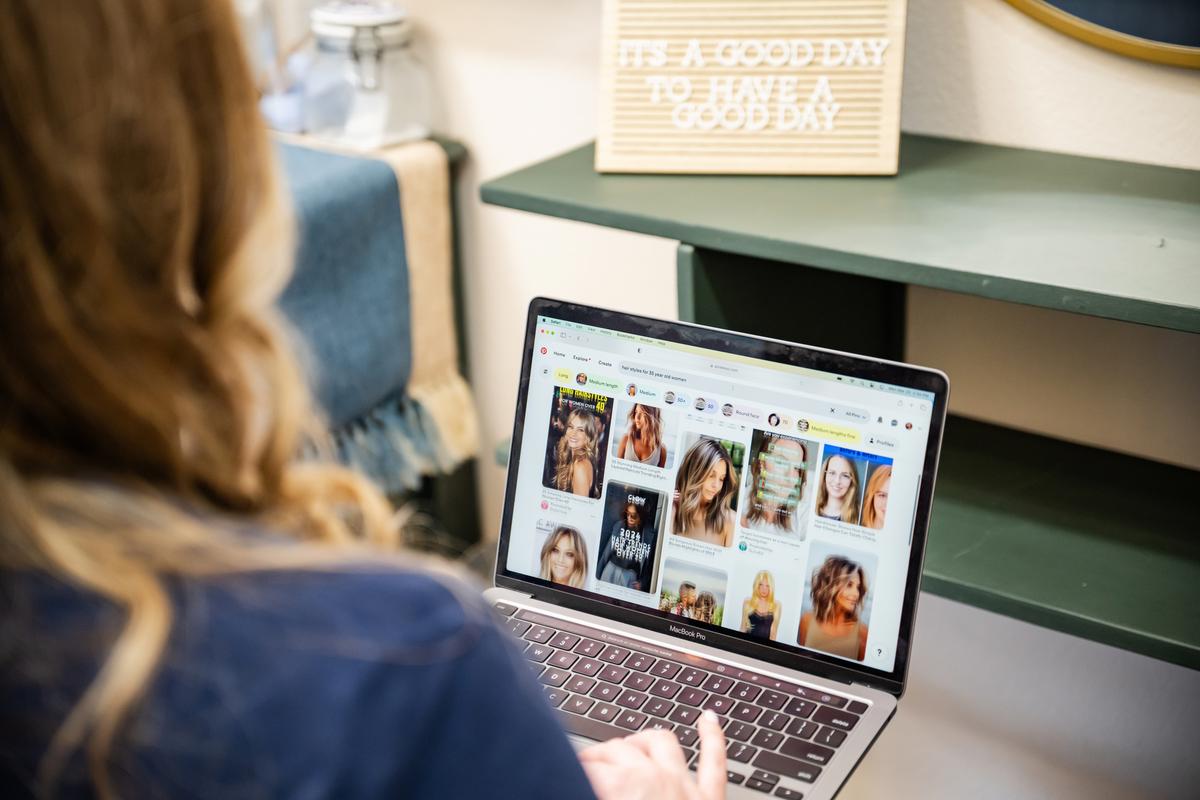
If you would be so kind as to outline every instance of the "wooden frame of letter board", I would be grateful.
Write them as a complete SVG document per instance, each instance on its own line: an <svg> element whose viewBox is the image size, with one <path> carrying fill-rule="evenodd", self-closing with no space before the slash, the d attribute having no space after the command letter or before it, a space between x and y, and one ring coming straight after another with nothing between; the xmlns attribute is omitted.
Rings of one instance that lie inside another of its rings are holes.
<svg viewBox="0 0 1200 800"><path fill-rule="evenodd" d="M897 173L906 0L605 0L602 39L601 103L595 165L598 172L771 174L892 175ZM797 102L804 104L821 74L828 75L835 101L841 105L833 131L776 130L773 123L762 130L680 130L672 121L673 102L652 103L647 75L688 76L701 100L708 95L709 77L797 76ZM809 40L818 54L809 67L721 66L710 57L720 40ZM822 43L829 39L851 40L887 38L882 66L822 67ZM667 40L667 65L659 68L619 66L620 40ZM706 65L681 66L690 39L699 39Z"/></svg>

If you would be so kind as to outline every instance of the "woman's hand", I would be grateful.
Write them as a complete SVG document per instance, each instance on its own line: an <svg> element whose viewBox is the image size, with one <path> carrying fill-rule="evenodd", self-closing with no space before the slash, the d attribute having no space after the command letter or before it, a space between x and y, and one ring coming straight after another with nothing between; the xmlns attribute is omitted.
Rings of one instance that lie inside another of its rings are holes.
<svg viewBox="0 0 1200 800"><path fill-rule="evenodd" d="M580 760L598 797L602 800L720 800L725 797L726 777L725 739L716 715L709 710L701 715L697 725L700 749L695 779L691 776L677 740L672 733L665 731L646 731L620 739L613 739L580 752Z"/></svg>

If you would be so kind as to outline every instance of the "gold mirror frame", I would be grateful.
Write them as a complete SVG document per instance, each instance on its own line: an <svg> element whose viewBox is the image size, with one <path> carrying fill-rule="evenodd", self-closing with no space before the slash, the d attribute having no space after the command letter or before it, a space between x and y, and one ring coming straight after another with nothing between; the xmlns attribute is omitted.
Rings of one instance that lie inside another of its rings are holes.
<svg viewBox="0 0 1200 800"><path fill-rule="evenodd" d="M1031 17L1060 32L1087 43L1119 54L1143 60L1180 67L1200 69L1200 48L1159 42L1112 30L1072 15L1043 0L1005 0L1011 5Z"/></svg>

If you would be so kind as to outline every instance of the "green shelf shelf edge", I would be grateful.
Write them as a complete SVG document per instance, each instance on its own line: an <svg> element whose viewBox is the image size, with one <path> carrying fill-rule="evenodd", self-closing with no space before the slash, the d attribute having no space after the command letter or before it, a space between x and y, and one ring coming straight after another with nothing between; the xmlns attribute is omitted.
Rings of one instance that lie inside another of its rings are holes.
<svg viewBox="0 0 1200 800"><path fill-rule="evenodd" d="M1194 669L1200 669L1200 546L1191 505L1200 494L1200 473L951 416L947 425L924 567L923 589L978 607Z"/></svg>
<svg viewBox="0 0 1200 800"><path fill-rule="evenodd" d="M896 177L819 177L597 174L593 168L594 147L590 144L484 183L481 198L490 204L674 239L702 247L1035 306L1196 333L1200 331L1200 172L972 143L906 134L902 138L900 174Z"/></svg>

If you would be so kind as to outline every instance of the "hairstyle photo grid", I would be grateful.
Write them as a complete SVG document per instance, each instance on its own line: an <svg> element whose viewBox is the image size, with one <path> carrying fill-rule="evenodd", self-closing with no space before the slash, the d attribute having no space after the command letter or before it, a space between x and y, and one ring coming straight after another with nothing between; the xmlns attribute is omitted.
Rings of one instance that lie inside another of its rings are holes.
<svg viewBox="0 0 1200 800"><path fill-rule="evenodd" d="M861 512L862 491L865 480L866 464L856 451L826 444L823 449L816 501L816 516L851 524L859 524Z"/></svg>
<svg viewBox="0 0 1200 800"><path fill-rule="evenodd" d="M882 529L886 524L887 504L891 484L892 468L890 460L886 461L881 460L872 463L867 477L864 503L861 518L861 524L865 527L875 529Z"/></svg>
<svg viewBox="0 0 1200 800"><path fill-rule="evenodd" d="M718 570L671 559L664 561L662 573L662 586L659 603L660 610L682 618L721 626L724 615L727 574Z"/></svg>
<svg viewBox="0 0 1200 800"><path fill-rule="evenodd" d="M669 449L673 439L670 419L659 407L643 403L633 403L623 399L618 402L615 415L616 432L613 437L612 456L616 458L666 469L672 466L674 453Z"/></svg>
<svg viewBox="0 0 1200 800"><path fill-rule="evenodd" d="M613 402L612 398L590 392L562 387L555 387L550 416L543 479L543 486L587 498L597 499L601 496L607 444L610 433Z"/></svg>
<svg viewBox="0 0 1200 800"><path fill-rule="evenodd" d="M777 639L782 610L781 602L776 596L776 580L774 574L769 570L764 569L757 572L749 586L740 588L748 593L742 604L742 615L740 627L741 632L760 638L773 641Z"/></svg>
<svg viewBox="0 0 1200 800"><path fill-rule="evenodd" d="M864 657L869 630L868 626L873 598L871 593L876 572L876 558L870 554L831 543L822 542L811 545L805 580L802 616L796 641L802 646L850 659L861 661Z"/></svg>
<svg viewBox="0 0 1200 800"><path fill-rule="evenodd" d="M539 525L539 529L545 527L550 528L541 543L538 554L538 577L553 583L576 588L583 588L585 583L588 570L588 548L583 536L578 529L569 525L543 522Z"/></svg>
<svg viewBox="0 0 1200 800"><path fill-rule="evenodd" d="M745 457L745 447L742 443L691 433L684 442L687 446L676 473L672 530L673 534L723 547L731 546L735 525L739 477Z"/></svg>
<svg viewBox="0 0 1200 800"><path fill-rule="evenodd" d="M664 505L661 493L632 485L610 482L606 488L606 496L596 569L596 578L603 582L651 594L654 590L654 573L659 547L659 518Z"/></svg>
<svg viewBox="0 0 1200 800"><path fill-rule="evenodd" d="M818 446L815 442L768 431L755 430L752 438L741 521L742 526L753 531L791 535L802 541L805 536L808 511L814 491L812 474L815 470Z"/></svg>

